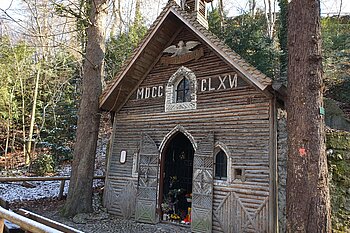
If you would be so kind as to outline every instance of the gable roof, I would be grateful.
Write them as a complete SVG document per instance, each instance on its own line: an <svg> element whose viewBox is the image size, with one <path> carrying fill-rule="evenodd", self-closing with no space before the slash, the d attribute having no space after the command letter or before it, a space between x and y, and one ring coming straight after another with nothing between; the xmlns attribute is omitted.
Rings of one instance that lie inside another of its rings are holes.
<svg viewBox="0 0 350 233"><path fill-rule="evenodd" d="M235 52L216 36L200 24L194 16L183 10L179 7L175 1L171 0L168 3L152 25L148 31L145 37L130 57L126 60L114 79L108 84L100 97L100 109L110 111L118 111L129 98L134 91L144 79L161 57L163 51L177 34L178 29L177 24L182 23L188 27L191 31L199 37L210 47L224 60L244 76L252 84L262 91L272 84L272 80L247 62Z"/></svg>

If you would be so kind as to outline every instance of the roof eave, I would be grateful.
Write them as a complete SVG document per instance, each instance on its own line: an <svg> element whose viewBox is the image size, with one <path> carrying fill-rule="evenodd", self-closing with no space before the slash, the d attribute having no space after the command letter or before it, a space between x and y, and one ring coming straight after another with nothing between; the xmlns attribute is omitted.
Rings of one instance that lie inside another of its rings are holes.
<svg viewBox="0 0 350 233"><path fill-rule="evenodd" d="M142 53L148 44L153 38L155 33L156 33L163 23L171 11L171 6L159 21L155 27L145 40L142 45L138 50L136 54L134 54L131 60L128 64L126 68L121 72L123 73L118 74L117 80L114 84L109 90L106 94L105 93L102 99L101 99L99 107L104 110L107 110L104 106L107 100L112 93L117 87L120 83L122 79L123 75L124 77L130 69L131 68Z"/></svg>

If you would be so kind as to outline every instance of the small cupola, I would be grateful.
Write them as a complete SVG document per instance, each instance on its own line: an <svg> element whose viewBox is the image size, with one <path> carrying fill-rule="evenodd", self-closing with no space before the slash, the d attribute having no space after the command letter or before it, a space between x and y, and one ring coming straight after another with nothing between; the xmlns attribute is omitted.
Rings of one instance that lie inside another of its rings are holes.
<svg viewBox="0 0 350 233"><path fill-rule="evenodd" d="M181 0L181 8L189 12L194 15L198 22L202 24L204 27L208 28L207 14L206 7L206 3L212 2L214 0Z"/></svg>

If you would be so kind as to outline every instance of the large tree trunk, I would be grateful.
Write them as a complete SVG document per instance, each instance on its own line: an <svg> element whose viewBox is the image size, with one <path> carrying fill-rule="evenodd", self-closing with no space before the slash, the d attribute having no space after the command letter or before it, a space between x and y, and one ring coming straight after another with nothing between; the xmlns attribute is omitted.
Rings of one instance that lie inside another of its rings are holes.
<svg viewBox="0 0 350 233"><path fill-rule="evenodd" d="M68 195L62 214L66 216L72 216L78 213L92 212L92 185L94 169L94 165L96 150L98 135L100 117L99 104L99 99L102 89L102 83L101 81L103 69L103 62L105 47L105 36L103 24L106 14L106 0L95 0L90 2L91 9L90 16L90 24L87 30L87 38L86 53L83 71L83 92L78 116L77 137L74 149L74 155Z"/></svg>
<svg viewBox="0 0 350 233"><path fill-rule="evenodd" d="M331 232L330 209L330 203L328 183L327 162L325 152L324 117L320 110L323 106L322 62L321 51L320 18L320 0L293 0L289 3L288 22L288 49L289 53L288 62L288 101L287 105L288 121L288 148L287 179L287 232L295 233L298 232Z"/></svg>

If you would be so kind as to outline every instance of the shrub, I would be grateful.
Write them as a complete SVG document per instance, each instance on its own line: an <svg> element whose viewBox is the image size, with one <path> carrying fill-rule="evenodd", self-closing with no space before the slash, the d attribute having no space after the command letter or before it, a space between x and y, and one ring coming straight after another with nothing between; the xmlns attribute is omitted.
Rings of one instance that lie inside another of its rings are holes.
<svg viewBox="0 0 350 233"><path fill-rule="evenodd" d="M48 173L51 173L55 171L55 162L53 156L48 154L40 154L36 159L31 162L29 171L32 172L38 175L44 175Z"/></svg>

